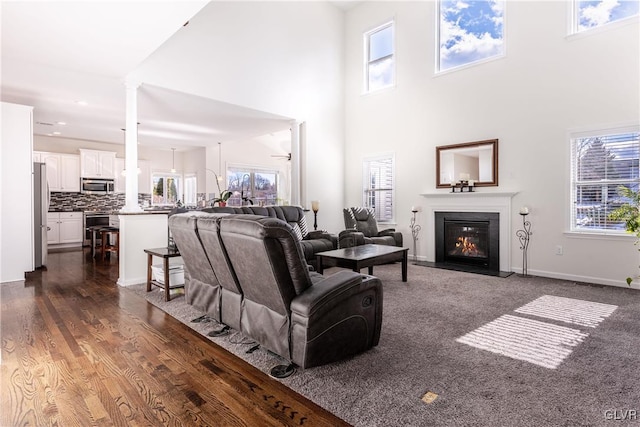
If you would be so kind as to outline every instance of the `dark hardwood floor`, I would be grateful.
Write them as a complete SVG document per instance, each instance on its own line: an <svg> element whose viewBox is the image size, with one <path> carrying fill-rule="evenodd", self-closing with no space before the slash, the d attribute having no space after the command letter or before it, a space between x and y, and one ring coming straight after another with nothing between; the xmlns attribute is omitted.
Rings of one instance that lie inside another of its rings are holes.
<svg viewBox="0 0 640 427"><path fill-rule="evenodd" d="M26 282L1 285L1 409L0 426L88 426L92 425L143 426L273 426L278 425L339 426L348 424L198 334L132 292L117 286L117 259L93 262L87 249L83 251L51 253L45 271L29 272Z"/></svg>

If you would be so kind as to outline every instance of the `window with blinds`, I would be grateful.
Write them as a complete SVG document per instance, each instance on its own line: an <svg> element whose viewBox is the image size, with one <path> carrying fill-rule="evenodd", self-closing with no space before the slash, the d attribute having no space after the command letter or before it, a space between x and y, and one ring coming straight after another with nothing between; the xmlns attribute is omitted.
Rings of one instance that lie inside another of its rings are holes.
<svg viewBox="0 0 640 427"><path fill-rule="evenodd" d="M638 192L640 177L639 171L640 155L639 134L636 130L610 133L574 136L571 140L572 146L571 177L571 231L609 233L624 233L624 222L609 219L609 214L629 200L620 195L619 187L623 186Z"/></svg>
<svg viewBox="0 0 640 427"><path fill-rule="evenodd" d="M394 218L394 196L395 164L393 155L386 155L384 156L374 157L365 159L363 165L363 205L367 207L372 208L375 212L377 221L382 222L393 222Z"/></svg>

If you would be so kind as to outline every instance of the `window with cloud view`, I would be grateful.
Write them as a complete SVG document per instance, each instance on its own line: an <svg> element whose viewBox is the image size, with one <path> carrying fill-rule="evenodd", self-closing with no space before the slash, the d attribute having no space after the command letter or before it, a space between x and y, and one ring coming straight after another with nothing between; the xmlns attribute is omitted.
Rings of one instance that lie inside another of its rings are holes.
<svg viewBox="0 0 640 427"><path fill-rule="evenodd" d="M442 0L438 2L439 7L438 32L438 71L444 71L504 54L504 1Z"/></svg>
<svg viewBox="0 0 640 427"><path fill-rule="evenodd" d="M595 1L575 1L575 20L574 32L580 32L594 28L613 22L638 15L640 2L637 0L599 0Z"/></svg>
<svg viewBox="0 0 640 427"><path fill-rule="evenodd" d="M369 92L395 85L394 42L394 33L393 22L389 22L365 34L366 67L365 86L365 92Z"/></svg>

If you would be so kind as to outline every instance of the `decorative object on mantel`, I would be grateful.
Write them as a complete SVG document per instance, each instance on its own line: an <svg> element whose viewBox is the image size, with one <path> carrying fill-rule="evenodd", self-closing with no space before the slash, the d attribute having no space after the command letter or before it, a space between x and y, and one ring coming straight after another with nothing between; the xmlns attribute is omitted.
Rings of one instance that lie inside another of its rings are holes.
<svg viewBox="0 0 640 427"><path fill-rule="evenodd" d="M416 213L420 210L417 206L412 206L411 210L412 214L412 217L410 221L410 227L412 235L413 241L413 245L414 261L417 261L417 245L418 235L421 229L420 225L416 224Z"/></svg>
<svg viewBox="0 0 640 427"><path fill-rule="evenodd" d="M528 277L527 253L528 249L529 242L531 234L531 222L525 219L529 213L528 207L524 206L521 207L519 212L522 217L523 221L523 229L516 231L516 235L519 239L520 243L520 248L523 254L522 277Z"/></svg>
<svg viewBox="0 0 640 427"><path fill-rule="evenodd" d="M460 180L459 182L450 184L452 193L459 192L461 192L459 193L465 192L465 188L467 189L466 192L473 192L474 190L475 184L475 180L469 179L467 180Z"/></svg>
<svg viewBox="0 0 640 427"><path fill-rule="evenodd" d="M311 202L312 211L314 212L314 230L317 230L317 214L319 210L319 201L316 200Z"/></svg>

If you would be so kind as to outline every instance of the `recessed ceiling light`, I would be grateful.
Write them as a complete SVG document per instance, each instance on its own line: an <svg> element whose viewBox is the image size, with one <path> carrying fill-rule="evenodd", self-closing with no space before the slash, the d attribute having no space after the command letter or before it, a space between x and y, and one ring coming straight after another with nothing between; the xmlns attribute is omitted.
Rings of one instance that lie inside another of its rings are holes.
<svg viewBox="0 0 640 427"><path fill-rule="evenodd" d="M58 122L55 123L62 126L64 126L68 123L62 121L58 121Z"/></svg>
<svg viewBox="0 0 640 427"><path fill-rule="evenodd" d="M60 132L57 131L53 132L53 135L59 135L62 133Z"/></svg>
<svg viewBox="0 0 640 427"><path fill-rule="evenodd" d="M87 106L88 104L87 102L82 100L77 100L79 101L75 101L77 105L83 106Z"/></svg>

